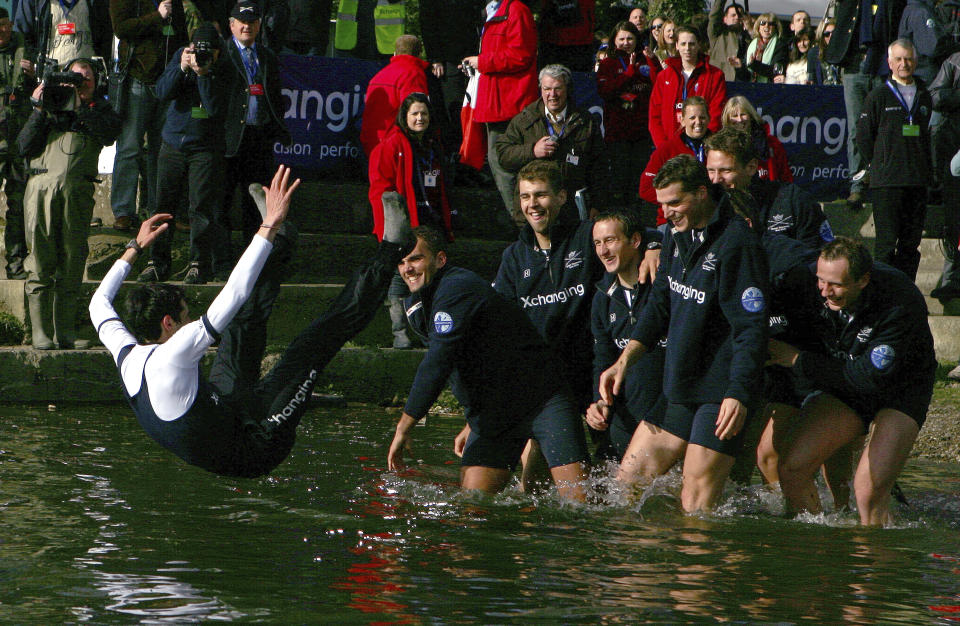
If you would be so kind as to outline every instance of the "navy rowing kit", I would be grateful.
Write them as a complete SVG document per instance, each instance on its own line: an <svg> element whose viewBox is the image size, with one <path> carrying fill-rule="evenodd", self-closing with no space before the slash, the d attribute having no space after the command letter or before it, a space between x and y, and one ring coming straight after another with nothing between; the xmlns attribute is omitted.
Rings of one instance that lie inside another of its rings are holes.
<svg viewBox="0 0 960 626"><path fill-rule="evenodd" d="M709 223L702 231L674 232L666 239L661 255L661 264L649 298L631 337L649 349L665 335L669 337L665 357L664 392L670 404L662 428L686 440L726 454L735 455L744 430L733 440L720 441L713 433L716 424L698 407L712 404L713 420L724 398L736 398L749 409L748 418L759 404L763 366L767 352L767 299L769 294L767 261L760 240L744 219L735 215L727 195L714 186L710 192L717 204Z"/></svg>
<svg viewBox="0 0 960 626"><path fill-rule="evenodd" d="M162 344L140 345L115 313L112 303L131 266L122 259L115 262L89 303L91 318L104 345L110 350L118 368L124 393L143 429L156 441L188 463L221 475L253 477L268 473L287 456L294 443L296 428L306 408L319 373L345 342L366 326L381 304L402 253L399 247L384 241L377 256L359 269L334 303L295 338L271 372L258 381L245 372L247 361L259 364L263 354L262 342L246 340L264 335L267 320L279 289L280 273L271 257L272 243L255 235L224 287L201 318L183 326ZM207 380L200 373L199 364L208 349L222 336L222 341Z"/></svg>
<svg viewBox="0 0 960 626"><path fill-rule="evenodd" d="M760 231L774 233L797 240L813 250L817 250L834 239L831 226L818 202L807 192L795 184L767 180L754 177L750 182L749 192L757 204Z"/></svg>
<svg viewBox="0 0 960 626"><path fill-rule="evenodd" d="M485 281L473 272L458 267L444 267L433 277L432 281L407 299L407 315L413 329L427 341L428 349L418 368L404 411L417 421L426 414L449 379L454 393L465 409L466 420L472 429L461 464L514 469L528 437L538 439L549 466L554 467L588 460L582 422L552 365L552 354L523 311L513 302L500 295Z"/></svg>
<svg viewBox="0 0 960 626"><path fill-rule="evenodd" d="M820 390L833 394L857 412L865 423L872 421L879 410L889 408L905 413L920 425L924 422L931 397L937 364L925 300L913 282L902 272L884 264L875 263L870 273L870 281L852 306L835 312L826 307L818 291L814 276L805 292L797 291L797 301L794 306L796 320L794 332L801 333L813 347L801 350L795 367Z"/></svg>
<svg viewBox="0 0 960 626"><path fill-rule="evenodd" d="M591 325L594 341L594 401L599 400L599 376L616 361L627 344L642 309L648 298L652 288L651 284L637 284L633 289L625 288L615 273L608 273L597 284L592 304ZM615 398L609 421L610 440L617 454L622 458L640 420L657 424L665 407L665 399L662 393L663 369L666 339L652 346L627 372L622 393Z"/></svg>
<svg viewBox="0 0 960 626"><path fill-rule="evenodd" d="M517 241L510 245L503 253L494 288L506 298L519 304L542 337L555 352L562 368L562 374L568 382L581 408L585 407L592 395L590 363L582 355L589 354L592 340L589 324L593 285L603 275L603 268L593 249L592 222L571 223L559 221L550 228L551 249L542 251L537 244L535 234L529 225L524 226Z"/></svg>

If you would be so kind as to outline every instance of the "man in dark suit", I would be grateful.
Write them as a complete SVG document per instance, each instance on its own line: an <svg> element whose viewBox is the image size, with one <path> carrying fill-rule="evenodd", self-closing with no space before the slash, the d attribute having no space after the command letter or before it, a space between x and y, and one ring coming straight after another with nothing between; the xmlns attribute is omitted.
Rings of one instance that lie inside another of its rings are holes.
<svg viewBox="0 0 960 626"><path fill-rule="evenodd" d="M273 149L275 143L289 144L291 140L283 120L284 110L281 89L278 59L274 52L256 41L260 28L260 12L258 4L244 0L234 5L229 22L231 37L226 44L228 56L235 71L229 93L225 126L226 152L226 187L225 208L230 207L237 184L242 185L242 221L245 241L249 239L259 227L261 216L246 191L251 183L267 184L275 168Z"/></svg>

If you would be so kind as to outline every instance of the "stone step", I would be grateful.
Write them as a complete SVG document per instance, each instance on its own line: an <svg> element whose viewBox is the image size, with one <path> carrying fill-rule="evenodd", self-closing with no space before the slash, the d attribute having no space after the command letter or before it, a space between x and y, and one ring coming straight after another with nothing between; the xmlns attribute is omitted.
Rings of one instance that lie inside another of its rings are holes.
<svg viewBox="0 0 960 626"><path fill-rule="evenodd" d="M369 184L364 180L328 180L304 179L293 198L290 214L302 232L313 232L355 234L369 234L372 229L372 209L368 198ZM451 209L455 211L454 230L458 235L509 240L515 237L516 229L510 222L496 187L492 183L486 187L454 186L449 191ZM104 175L102 184L97 186L97 200L93 217L100 220L105 227L112 226L114 219L109 205L110 175ZM239 212L236 208L240 193L237 189L230 218L233 228L240 229Z"/></svg>
<svg viewBox="0 0 960 626"><path fill-rule="evenodd" d="M933 336L937 359L941 361L956 362L960 356L960 316L940 316L930 315L928 320Z"/></svg>
<svg viewBox="0 0 960 626"><path fill-rule="evenodd" d="M267 341L269 346L284 347L317 316L324 311L326 307L340 292L343 284L284 284L281 289L269 321ZM368 327L352 340L351 344L356 346L387 347L392 346L392 336L389 315L385 305L376 314ZM25 301L23 293L23 281L0 280L0 298L9 312L23 322L27 321ZM192 314L196 318L204 311L223 286L222 284L188 285L174 282L184 287ZM86 306L98 285L96 281L84 281L81 290L81 299L84 304L78 314L78 334L81 339L96 340L96 333L89 321ZM124 311L123 304L126 292L137 283L125 282L118 293L115 303L122 317Z"/></svg>

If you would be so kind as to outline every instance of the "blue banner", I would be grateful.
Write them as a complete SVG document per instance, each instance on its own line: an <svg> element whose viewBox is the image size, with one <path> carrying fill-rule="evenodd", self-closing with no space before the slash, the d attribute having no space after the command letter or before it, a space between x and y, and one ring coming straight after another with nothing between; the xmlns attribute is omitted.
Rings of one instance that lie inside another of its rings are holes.
<svg viewBox="0 0 960 626"><path fill-rule="evenodd" d="M349 59L284 55L280 59L286 122L294 141L289 147L276 144L273 149L279 161L301 170L330 173L345 169L362 170L366 161L359 140L360 119L367 83L385 63ZM727 84L728 96L743 95L749 99L777 137L783 142L797 183L822 201L845 196L849 174L846 163L846 145L847 131L842 87L758 84L731 82ZM602 117L602 103L597 94L594 74L575 73L573 96L578 105L585 106Z"/></svg>

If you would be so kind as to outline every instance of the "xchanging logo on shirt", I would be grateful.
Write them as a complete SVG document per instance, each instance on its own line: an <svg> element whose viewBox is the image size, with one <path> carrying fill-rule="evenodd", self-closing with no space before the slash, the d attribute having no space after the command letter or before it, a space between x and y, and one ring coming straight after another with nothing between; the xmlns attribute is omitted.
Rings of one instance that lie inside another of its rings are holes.
<svg viewBox="0 0 960 626"><path fill-rule="evenodd" d="M693 300L700 304L704 304L705 300L705 292L675 280L672 277L668 276L668 280L671 291L673 291L679 295L685 300Z"/></svg>
<svg viewBox="0 0 960 626"><path fill-rule="evenodd" d="M583 297L585 289L582 283L553 293L545 294L539 294L532 296L521 296L520 298L524 308L526 308L558 303L565 303L569 299L575 296Z"/></svg>

